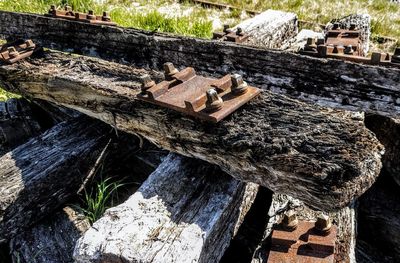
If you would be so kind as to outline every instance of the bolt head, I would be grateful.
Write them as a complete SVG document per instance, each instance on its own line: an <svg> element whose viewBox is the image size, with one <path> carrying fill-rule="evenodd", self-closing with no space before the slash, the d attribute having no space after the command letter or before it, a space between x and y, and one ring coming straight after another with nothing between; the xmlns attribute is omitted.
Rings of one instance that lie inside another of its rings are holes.
<svg viewBox="0 0 400 263"><path fill-rule="evenodd" d="M167 62L163 65L164 69L164 72L166 76L171 76L179 72L171 62Z"/></svg>
<svg viewBox="0 0 400 263"><path fill-rule="evenodd" d="M315 223L315 229L322 233L329 233L330 230L332 226L331 220L328 215L324 214L320 214L317 218L317 220Z"/></svg>
<svg viewBox="0 0 400 263"><path fill-rule="evenodd" d="M243 31L242 28L238 27L236 31L236 35L243 35Z"/></svg>
<svg viewBox="0 0 400 263"><path fill-rule="evenodd" d="M7 50L9 54L10 57L16 57L20 54L19 53L15 48L16 47L8 47Z"/></svg>
<svg viewBox="0 0 400 263"><path fill-rule="evenodd" d="M228 24L226 24L222 27L224 28L223 31L224 33L228 33L229 31L230 25Z"/></svg>
<svg viewBox="0 0 400 263"><path fill-rule="evenodd" d="M36 46L35 45L32 40L28 39L30 40L26 40L25 42L25 46L26 44L27 49L32 49Z"/></svg>
<svg viewBox="0 0 400 263"><path fill-rule="evenodd" d="M64 9L66 11L72 11L72 7L70 6L65 6Z"/></svg>
<svg viewBox="0 0 400 263"><path fill-rule="evenodd" d="M140 78L142 85L142 91L146 91L147 90L155 85L155 82L151 79L150 75L146 74L140 77Z"/></svg>
<svg viewBox="0 0 400 263"><path fill-rule="evenodd" d="M298 221L296 213L293 211L291 210L287 212L284 215L282 222L283 227L289 230L293 230L297 228L298 224Z"/></svg>
<svg viewBox="0 0 400 263"><path fill-rule="evenodd" d="M220 110L223 106L223 102L222 98L218 95L217 91L213 88L210 88L206 93L207 98L206 105L206 110L212 112Z"/></svg>
<svg viewBox="0 0 400 263"><path fill-rule="evenodd" d="M318 38L316 44L319 45L324 45L325 43L325 39L323 38Z"/></svg>
<svg viewBox="0 0 400 263"><path fill-rule="evenodd" d="M352 23L352 25L351 23L349 29L352 30L356 30L357 28L356 29L356 24Z"/></svg>
<svg viewBox="0 0 400 263"><path fill-rule="evenodd" d="M242 76L238 74L234 74L232 75L231 76L231 80L232 84L231 89L232 93L236 95L240 95L245 93L247 91L248 87L247 83L244 81Z"/></svg>

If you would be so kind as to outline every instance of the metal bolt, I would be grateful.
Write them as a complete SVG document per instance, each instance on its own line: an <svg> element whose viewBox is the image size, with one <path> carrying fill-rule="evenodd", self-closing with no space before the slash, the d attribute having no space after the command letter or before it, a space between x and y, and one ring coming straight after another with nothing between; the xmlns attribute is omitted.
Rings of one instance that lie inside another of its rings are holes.
<svg viewBox="0 0 400 263"><path fill-rule="evenodd" d="M26 40L25 43L27 49L34 49L35 47L35 45L32 40L28 39L30 40Z"/></svg>
<svg viewBox="0 0 400 263"><path fill-rule="evenodd" d="M111 17L110 17L108 12L104 11L102 17L102 21L111 21Z"/></svg>
<svg viewBox="0 0 400 263"><path fill-rule="evenodd" d="M222 98L218 95L217 91L214 88L210 88L206 93L207 97L206 106L206 110L212 112L220 110L223 106L223 102Z"/></svg>
<svg viewBox="0 0 400 263"><path fill-rule="evenodd" d="M322 214L317 217L317 221L315 223L315 229L319 232L323 234L325 234L329 233L332 226L331 220L330 219L328 215Z"/></svg>
<svg viewBox="0 0 400 263"><path fill-rule="evenodd" d="M242 36L244 34L242 28L238 27L236 31L236 35Z"/></svg>
<svg viewBox="0 0 400 263"><path fill-rule="evenodd" d="M352 55L354 52L352 45L349 45L345 47L344 52L345 54Z"/></svg>
<svg viewBox="0 0 400 263"><path fill-rule="evenodd" d="M231 77L232 86L231 89L232 93L236 95L241 95L247 92L248 86L246 82L244 81L242 76L238 74L233 74Z"/></svg>
<svg viewBox="0 0 400 263"><path fill-rule="evenodd" d="M72 11L72 7L69 6L65 6L64 9L66 11Z"/></svg>
<svg viewBox="0 0 400 263"><path fill-rule="evenodd" d="M146 74L140 77L140 79L142 84L141 88L142 92L144 92L152 87L156 85L154 81L151 79L150 75Z"/></svg>
<svg viewBox="0 0 400 263"><path fill-rule="evenodd" d="M338 23L334 23L333 26L333 30L340 29L340 24Z"/></svg>
<svg viewBox="0 0 400 263"><path fill-rule="evenodd" d="M175 74L179 72L179 70L177 70L173 64L174 63L168 62L167 62L163 65L164 69L164 73L166 78L170 77Z"/></svg>
<svg viewBox="0 0 400 263"><path fill-rule="evenodd" d="M323 38L318 38L316 44L317 45L324 45L325 43L325 39Z"/></svg>
<svg viewBox="0 0 400 263"><path fill-rule="evenodd" d="M87 15L87 19L92 20L96 20L96 16L94 15L94 11L93 10L89 10Z"/></svg>
<svg viewBox="0 0 400 263"><path fill-rule="evenodd" d="M356 24L352 23L353 24L350 24L349 30L356 30L357 29Z"/></svg>
<svg viewBox="0 0 400 263"><path fill-rule="evenodd" d="M9 54L10 57L14 58L18 56L19 56L19 52L14 48L16 47L8 47L7 50Z"/></svg>
<svg viewBox="0 0 400 263"><path fill-rule="evenodd" d="M222 27L224 27L223 32L225 33L229 33L230 32L229 27L230 29L230 25L226 24Z"/></svg>
<svg viewBox="0 0 400 263"><path fill-rule="evenodd" d="M315 51L313 52L317 51L317 45L315 44L316 42L315 38L307 38L307 42L304 49L307 51Z"/></svg>
<svg viewBox="0 0 400 263"><path fill-rule="evenodd" d="M382 60L382 53L378 52L373 52L371 55L371 63L374 64L379 64Z"/></svg>
<svg viewBox="0 0 400 263"><path fill-rule="evenodd" d="M293 211L289 211L284 214L284 216L282 222L283 227L291 231L297 228L298 224L298 221L296 213Z"/></svg>

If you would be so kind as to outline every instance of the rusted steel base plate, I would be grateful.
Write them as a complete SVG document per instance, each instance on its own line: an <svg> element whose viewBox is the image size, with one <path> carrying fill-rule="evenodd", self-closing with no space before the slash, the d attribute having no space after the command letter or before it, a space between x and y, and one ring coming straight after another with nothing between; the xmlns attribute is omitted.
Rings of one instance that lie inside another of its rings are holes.
<svg viewBox="0 0 400 263"><path fill-rule="evenodd" d="M323 235L317 232L314 228L314 223L310 222L300 221L297 228L293 231L289 231L279 227L273 230L272 237L272 242L271 249L268 256L268 263L292 263L296 262L301 263L334 263L334 252L337 230L335 226L333 226L327 235Z"/></svg>
<svg viewBox="0 0 400 263"><path fill-rule="evenodd" d="M176 78L170 81L164 81L146 91L146 93L138 95L139 99L195 117L209 122L217 123L229 115L256 96L260 93L260 89L254 87L248 86L247 90L244 94L238 95L233 94L230 89L231 85L230 74L220 79L213 79L195 75L193 68L188 68L177 74L181 74L185 75L189 71L193 71L185 77L184 81L177 80ZM223 100L223 105L221 109L211 112L207 109L205 104L207 99L206 92L211 88L215 88L220 96Z"/></svg>
<svg viewBox="0 0 400 263"><path fill-rule="evenodd" d="M0 46L0 61L10 64L12 64L18 61L28 57L32 55L38 49L34 43L30 40L20 40L22 39L9 43L3 44L5 45ZM11 48L12 50L9 49Z"/></svg>

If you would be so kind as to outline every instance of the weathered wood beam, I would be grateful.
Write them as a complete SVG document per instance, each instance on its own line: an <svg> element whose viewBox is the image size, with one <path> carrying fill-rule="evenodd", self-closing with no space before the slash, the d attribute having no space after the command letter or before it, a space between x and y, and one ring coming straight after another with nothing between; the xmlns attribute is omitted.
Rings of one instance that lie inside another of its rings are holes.
<svg viewBox="0 0 400 263"><path fill-rule="evenodd" d="M76 195L81 186L96 168L97 161L104 161L104 171L106 172L108 167L107 162L114 159L123 160L127 154L138 148L138 142L130 136L120 134L120 138L110 141L112 134L112 128L96 120L92 120L85 116L58 124L43 134L14 149L0 158L0 242L12 237L47 215L66 202L71 197ZM105 155L110 157L105 159Z"/></svg>
<svg viewBox="0 0 400 263"><path fill-rule="evenodd" d="M0 37L9 38L31 38L38 44L48 47L133 63L139 66L145 66L155 69L160 68L163 63L170 61L180 67L185 66L195 67L199 72L220 76L229 73L242 73L250 84L274 91L291 97L325 106L335 107L343 109L376 113L388 116L398 116L400 112L400 69L364 65L328 59L318 59L281 51L256 48L228 43L163 34L134 29L104 26L100 26L55 19L33 14L24 14L0 11Z"/></svg>
<svg viewBox="0 0 400 263"><path fill-rule="evenodd" d="M170 154L142 185L134 195L121 205L107 210L104 216L93 225L77 243L74 253L75 262L218 262L229 244L231 238L234 234L237 224L241 222L255 197L258 189L257 185L238 181L225 174L217 167L201 161Z"/></svg>
<svg viewBox="0 0 400 263"><path fill-rule="evenodd" d="M45 129L36 117L33 111L33 105L29 102L23 99L10 99L4 102L0 102L0 156L9 151L15 147L26 142L30 138L38 135Z"/></svg>
<svg viewBox="0 0 400 263"><path fill-rule="evenodd" d="M381 164L382 147L372 133L364 127L363 123L347 112L335 111L313 105L309 105L266 91L223 121L217 124L204 123L172 111L137 100L136 96L140 93L139 77L148 72L157 82L162 78L161 74L92 58L73 56L62 53L46 51L42 57L32 58L14 65L4 65L0 67L0 81L8 89L26 96L47 100L73 108L100 119L124 131L140 134L165 149L201 159L218 165L228 173L236 178L257 183L281 193L291 194L312 206L327 210L343 207L370 187L379 173Z"/></svg>
<svg viewBox="0 0 400 263"><path fill-rule="evenodd" d="M271 205L268 212L269 216L263 239L256 250L253 257L252 263L258 263L267 262L269 251L271 244L269 238L273 230L274 225L279 224L282 219L285 212L291 210L296 212L299 220L315 221L319 212L308 207L302 202L288 195L277 194L273 194ZM334 225L338 227L336 245L334 253L335 262L355 262L355 249L357 230L356 215L354 203L349 206L334 212L328 213Z"/></svg>

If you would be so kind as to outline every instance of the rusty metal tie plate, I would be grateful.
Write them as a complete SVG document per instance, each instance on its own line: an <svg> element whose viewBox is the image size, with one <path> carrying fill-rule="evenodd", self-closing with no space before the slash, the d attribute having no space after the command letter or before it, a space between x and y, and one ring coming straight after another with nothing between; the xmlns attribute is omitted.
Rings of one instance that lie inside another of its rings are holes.
<svg viewBox="0 0 400 263"><path fill-rule="evenodd" d="M213 39L218 40L226 41L230 42L241 43L245 42L249 37L250 36L243 32L241 28L239 28L235 31L230 30L230 29L225 26L224 31L222 32L214 32L213 35Z"/></svg>
<svg viewBox="0 0 400 263"><path fill-rule="evenodd" d="M28 57L32 55L36 48L36 46L33 42L32 40L18 40L13 42L12 42L4 44L5 45L0 46L0 60L9 64L12 64L18 61Z"/></svg>
<svg viewBox="0 0 400 263"><path fill-rule="evenodd" d="M93 11L89 11L86 15L85 13L74 12L71 7L67 6L62 10L56 9L56 7L52 5L48 13L44 15L46 16L70 20L88 23L92 24L105 25L115 26L118 25L114 22L112 22L110 17L107 12L103 12L103 16L94 15Z"/></svg>
<svg viewBox="0 0 400 263"><path fill-rule="evenodd" d="M334 263L334 253L337 230L336 226L332 226L328 234L320 234L314 227L314 222L299 221L297 228L291 231L283 228L282 226L276 226L272 232L271 249L268 256L268 263L290 263L294 262L301 263Z"/></svg>
<svg viewBox="0 0 400 263"><path fill-rule="evenodd" d="M239 94L231 91L232 83L231 76L227 75L219 79L214 79L198 76L193 68L188 67L181 71L171 75L164 81L153 85L138 95L138 98L144 101L177 111L210 122L217 123L259 94L261 90L255 87L247 86L245 91ZM219 97L223 101L219 107L211 109L207 105L209 99L207 92L213 89Z"/></svg>

